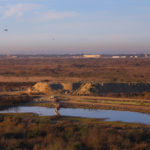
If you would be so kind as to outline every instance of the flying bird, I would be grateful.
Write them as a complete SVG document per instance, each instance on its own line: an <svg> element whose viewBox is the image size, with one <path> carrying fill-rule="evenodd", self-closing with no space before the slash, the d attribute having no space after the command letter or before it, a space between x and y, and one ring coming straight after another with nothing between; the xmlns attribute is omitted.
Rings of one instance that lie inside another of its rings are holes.
<svg viewBox="0 0 150 150"><path fill-rule="evenodd" d="M9 29L4 29L5 32L9 31L7 30Z"/></svg>

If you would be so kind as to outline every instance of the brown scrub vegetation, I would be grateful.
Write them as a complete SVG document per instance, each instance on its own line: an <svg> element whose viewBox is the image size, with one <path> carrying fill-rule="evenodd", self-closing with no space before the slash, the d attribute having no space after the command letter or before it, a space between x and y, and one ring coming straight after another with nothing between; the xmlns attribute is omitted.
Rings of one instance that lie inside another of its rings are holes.
<svg viewBox="0 0 150 150"><path fill-rule="evenodd" d="M7 150L5 149L12 150L20 149L29 150L88 150L120 150L125 149L140 150L138 149L148 150L150 146L150 127L145 125L132 124L120 123L115 123L104 122L96 119L92 119L68 118L62 118L56 121L50 120L46 117L39 117L35 115L29 114L19 115L8 115L0 116L0 150Z"/></svg>
<svg viewBox="0 0 150 150"><path fill-rule="evenodd" d="M102 59L104 58L96 59L85 59L63 58L54 58L46 57L44 58L33 58L35 59L29 58L7 59L1 59L0 62L0 74L1 76L10 77L32 77L30 76L39 77L43 77L43 79L47 77L62 78L79 78L83 80L98 80L104 82L140 82L149 83L150 81L150 59L138 58L140 59Z"/></svg>

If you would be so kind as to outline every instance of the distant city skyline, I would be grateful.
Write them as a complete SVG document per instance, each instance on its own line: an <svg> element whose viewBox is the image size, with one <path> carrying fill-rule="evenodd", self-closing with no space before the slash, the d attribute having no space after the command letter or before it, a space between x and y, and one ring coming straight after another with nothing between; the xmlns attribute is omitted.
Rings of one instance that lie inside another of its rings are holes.
<svg viewBox="0 0 150 150"><path fill-rule="evenodd" d="M77 54L81 53L98 54L115 54L150 53L150 1L148 0L75 0L27 0L0 0L0 54L72 54L70 53Z"/></svg>

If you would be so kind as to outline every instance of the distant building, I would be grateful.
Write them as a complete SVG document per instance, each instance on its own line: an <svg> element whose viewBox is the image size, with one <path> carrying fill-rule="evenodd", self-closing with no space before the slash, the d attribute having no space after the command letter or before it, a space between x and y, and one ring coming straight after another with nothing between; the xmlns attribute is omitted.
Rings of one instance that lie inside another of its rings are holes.
<svg viewBox="0 0 150 150"><path fill-rule="evenodd" d="M76 58L77 59L78 58L82 58L82 56L72 56L72 58Z"/></svg>
<svg viewBox="0 0 150 150"><path fill-rule="evenodd" d="M120 56L112 56L113 59L117 59L121 57Z"/></svg>
<svg viewBox="0 0 150 150"><path fill-rule="evenodd" d="M92 55L88 54L90 55L87 54L82 56L84 57L82 58L100 58L102 56L100 55Z"/></svg>
<svg viewBox="0 0 150 150"><path fill-rule="evenodd" d="M138 58L138 56L130 56L130 58Z"/></svg>
<svg viewBox="0 0 150 150"><path fill-rule="evenodd" d="M6 55L5 58L10 59L16 59L17 57L18 56Z"/></svg>
<svg viewBox="0 0 150 150"><path fill-rule="evenodd" d="M119 58L126 58L126 56L122 56Z"/></svg>

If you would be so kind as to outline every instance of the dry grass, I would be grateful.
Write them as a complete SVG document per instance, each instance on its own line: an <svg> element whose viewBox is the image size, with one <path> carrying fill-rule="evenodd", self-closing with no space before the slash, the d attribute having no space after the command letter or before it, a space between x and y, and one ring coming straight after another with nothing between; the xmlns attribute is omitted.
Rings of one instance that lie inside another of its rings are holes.
<svg viewBox="0 0 150 150"><path fill-rule="evenodd" d="M45 79L49 79L50 80L55 78L64 79L62 80L70 78L86 80L98 80L104 82L150 82L150 59L95 59L68 59L55 58L35 59L31 59L24 58L20 59L6 59L0 60L0 72L1 76L0 79L4 79L5 81L10 80L18 81L24 80L29 81L37 81ZM16 79L18 78L12 78L12 80L11 79L10 77L16 77L16 76L20 78ZM31 76L33 77L35 78L31 78Z"/></svg>
<svg viewBox="0 0 150 150"><path fill-rule="evenodd" d="M103 97L85 96L64 96L66 97L62 97L60 102L62 103L62 106L67 107L80 107L84 108L99 109L105 109L118 110L131 111L147 113L150 113L150 100L139 99L121 98L115 98Z"/></svg>

